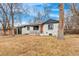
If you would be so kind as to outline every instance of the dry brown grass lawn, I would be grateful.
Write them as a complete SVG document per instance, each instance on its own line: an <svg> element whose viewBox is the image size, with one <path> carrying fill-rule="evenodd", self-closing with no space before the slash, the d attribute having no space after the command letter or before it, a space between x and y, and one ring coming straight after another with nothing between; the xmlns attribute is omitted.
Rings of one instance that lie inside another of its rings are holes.
<svg viewBox="0 0 79 59"><path fill-rule="evenodd" d="M41 56L45 55L43 56L49 55L47 56L54 55L79 55L79 35L67 35L65 36L65 40L58 40L54 37L50 36L36 36L22 35L24 36L20 35L18 35L14 37L9 36L11 37L7 36L2 37L4 36L0 36L0 55L22 55L26 56L30 55L28 56L32 55L37 56L37 55Z"/></svg>

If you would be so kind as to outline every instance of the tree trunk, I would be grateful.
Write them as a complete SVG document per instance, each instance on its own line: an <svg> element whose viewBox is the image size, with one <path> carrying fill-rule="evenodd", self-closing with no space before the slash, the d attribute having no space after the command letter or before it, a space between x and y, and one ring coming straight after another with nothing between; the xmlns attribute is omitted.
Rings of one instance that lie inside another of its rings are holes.
<svg viewBox="0 0 79 59"><path fill-rule="evenodd" d="M6 16L6 21L8 28L7 26L8 34L9 36L11 32L10 30L10 26L8 18L8 16Z"/></svg>
<svg viewBox="0 0 79 59"><path fill-rule="evenodd" d="M2 24L2 35L5 35L4 26L4 24Z"/></svg>
<svg viewBox="0 0 79 59"><path fill-rule="evenodd" d="M58 35L58 39L59 39L63 40L64 38L64 5L65 4L61 3L59 5L59 11L60 9L59 14L59 24Z"/></svg>
<svg viewBox="0 0 79 59"><path fill-rule="evenodd" d="M14 29L15 31L14 26L14 17L12 12L12 35L15 35L15 32Z"/></svg>

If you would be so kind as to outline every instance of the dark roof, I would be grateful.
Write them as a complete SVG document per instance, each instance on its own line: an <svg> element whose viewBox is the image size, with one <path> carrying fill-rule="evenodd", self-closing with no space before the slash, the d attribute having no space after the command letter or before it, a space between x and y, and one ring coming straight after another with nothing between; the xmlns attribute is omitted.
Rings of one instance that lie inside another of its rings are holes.
<svg viewBox="0 0 79 59"><path fill-rule="evenodd" d="M43 23L44 24L55 23L59 23L59 21L58 20L54 20L50 19Z"/></svg>
<svg viewBox="0 0 79 59"><path fill-rule="evenodd" d="M50 19L44 22L36 23L34 23L25 25L19 26L16 28L21 27L32 26L34 26L42 24L46 24L55 23L59 23L59 21L57 20Z"/></svg>

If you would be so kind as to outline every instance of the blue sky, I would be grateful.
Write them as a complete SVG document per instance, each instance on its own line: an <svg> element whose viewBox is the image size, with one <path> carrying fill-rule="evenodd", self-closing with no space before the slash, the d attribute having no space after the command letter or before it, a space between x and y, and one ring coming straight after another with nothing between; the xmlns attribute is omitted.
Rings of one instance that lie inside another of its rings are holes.
<svg viewBox="0 0 79 59"><path fill-rule="evenodd" d="M24 2L23 7L24 8L29 9L30 13L29 12L27 16L27 14L22 14L20 18L21 18L22 22L22 24L25 24L29 22L27 21L34 19L35 16L37 16L37 12L39 12L40 11L43 15L44 11L44 7L46 7L47 5L47 7L50 11L48 14L51 19L53 19L58 20L59 18L59 9L58 8L59 4L57 3L49 3L45 4L41 3L27 3L25 4ZM64 4L64 11L66 14L67 10L68 12L69 6L68 4ZM34 12L35 9L36 12Z"/></svg>

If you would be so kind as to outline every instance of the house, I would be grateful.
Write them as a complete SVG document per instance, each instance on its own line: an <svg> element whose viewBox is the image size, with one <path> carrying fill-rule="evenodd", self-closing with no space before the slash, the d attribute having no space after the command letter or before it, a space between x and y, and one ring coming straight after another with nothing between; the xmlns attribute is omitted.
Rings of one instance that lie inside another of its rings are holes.
<svg viewBox="0 0 79 59"><path fill-rule="evenodd" d="M16 28L16 34L20 34L33 35L46 35L57 36L58 32L58 27L59 21L58 20L54 20L50 19L44 22L38 23L37 23L26 25L20 26Z"/></svg>

